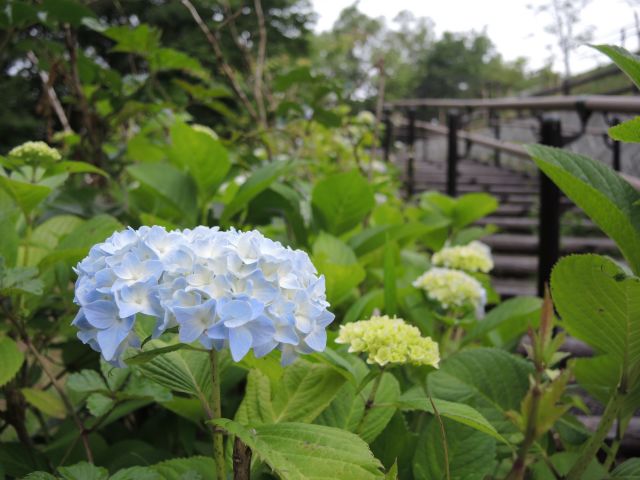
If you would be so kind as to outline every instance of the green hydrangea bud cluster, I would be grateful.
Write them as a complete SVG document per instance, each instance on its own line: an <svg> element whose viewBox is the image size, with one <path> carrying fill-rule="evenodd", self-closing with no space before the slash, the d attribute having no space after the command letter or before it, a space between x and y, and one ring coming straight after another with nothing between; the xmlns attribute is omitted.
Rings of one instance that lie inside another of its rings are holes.
<svg viewBox="0 0 640 480"><path fill-rule="evenodd" d="M469 307L473 307L479 316L481 316L486 302L486 292L478 280L463 271L444 268L432 268L420 276L413 282L413 286L423 289L427 293L428 297L439 302L445 309L458 307L460 308Z"/></svg>
<svg viewBox="0 0 640 480"><path fill-rule="evenodd" d="M50 164L60 160L61 156L57 149L51 147L44 142L40 141L28 141L14 148L9 152L9 156L18 159L27 164L35 165Z"/></svg>
<svg viewBox="0 0 640 480"><path fill-rule="evenodd" d="M422 337L419 329L406 323L402 318L392 318L386 316L374 316L370 319L349 323L340 327L339 337L335 341L340 344L349 344L349 352L355 353L363 352L367 354L367 363L383 366L390 364L400 364L429 365L437 368L440 359L438 344L429 337Z"/></svg>
<svg viewBox="0 0 640 480"><path fill-rule="evenodd" d="M473 241L467 245L459 246L446 247L432 255L432 265L471 272L477 272L488 273L493 269L494 265L489 246L479 241Z"/></svg>

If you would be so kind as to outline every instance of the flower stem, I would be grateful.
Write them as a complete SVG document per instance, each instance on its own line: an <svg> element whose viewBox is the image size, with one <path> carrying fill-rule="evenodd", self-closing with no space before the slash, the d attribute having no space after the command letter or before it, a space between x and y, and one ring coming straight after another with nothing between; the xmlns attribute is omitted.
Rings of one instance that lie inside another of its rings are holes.
<svg viewBox="0 0 640 480"><path fill-rule="evenodd" d="M219 367L218 354L215 349L210 349L210 360L212 380L212 386L211 407L214 420L222 417L221 406L220 383L220 372ZM216 474L218 480L225 480L226 478L223 434L214 425L213 436L213 446L214 458L216 465Z"/></svg>
<svg viewBox="0 0 640 480"><path fill-rule="evenodd" d="M624 402L625 398L624 394L616 390L607 405L596 430L581 453L579 458L574 464L567 476L567 480L578 480L582 478L583 474L599 450L609 431L620 411Z"/></svg>
<svg viewBox="0 0 640 480"><path fill-rule="evenodd" d="M375 379L370 393L366 401L364 408L364 412L363 416L360 421L356 430L356 433L361 434L367 418L370 411L374 405L376 395L382 379L384 372L384 367L382 367L379 374Z"/></svg>

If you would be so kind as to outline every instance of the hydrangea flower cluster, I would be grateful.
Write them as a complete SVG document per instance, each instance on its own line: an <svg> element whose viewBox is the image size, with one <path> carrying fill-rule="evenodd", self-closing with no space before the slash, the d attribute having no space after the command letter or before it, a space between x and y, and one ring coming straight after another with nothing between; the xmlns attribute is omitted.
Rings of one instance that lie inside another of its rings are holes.
<svg viewBox="0 0 640 480"><path fill-rule="evenodd" d="M423 289L427 293L428 297L439 302L445 309L459 307L457 308L473 307L476 311L478 317L482 316L486 302L486 292L478 280L462 271L444 268L432 268L420 276L413 282L413 286Z"/></svg>
<svg viewBox="0 0 640 480"><path fill-rule="evenodd" d="M79 339L101 353L105 360L115 365L122 365L123 352L129 347L139 348L140 340L135 331L136 316L142 314L156 318L154 338L173 326L178 328L180 341L187 343L198 341L207 349L229 347L234 360L239 362L251 349L258 358L276 349L281 350L283 365L292 362L298 355L324 350L326 343L326 328L335 318L327 309L324 276L319 277L307 254L301 251L287 248L257 232L222 231L217 228L199 227L192 230L166 231L163 227L155 226L117 232L104 242L93 246L88 256L77 265L75 301L81 307L73 323L79 330Z"/></svg>
<svg viewBox="0 0 640 480"><path fill-rule="evenodd" d="M489 246L479 241L473 241L467 245L459 246L446 247L433 255L431 260L433 265L472 272L477 272L488 273L493 269L494 265Z"/></svg>
<svg viewBox="0 0 640 480"><path fill-rule="evenodd" d="M336 342L340 344L349 344L349 352L367 352L367 363L383 366L390 364L400 364L429 365L437 368L440 360L438 344L429 337L422 337L418 328L408 324L401 318L392 318L386 316L375 316L369 319L346 324L341 326Z"/></svg>
<svg viewBox="0 0 640 480"><path fill-rule="evenodd" d="M58 150L41 141L28 141L15 147L9 152L9 156L12 157L18 158L28 163L36 165L53 163L58 161L62 158Z"/></svg>

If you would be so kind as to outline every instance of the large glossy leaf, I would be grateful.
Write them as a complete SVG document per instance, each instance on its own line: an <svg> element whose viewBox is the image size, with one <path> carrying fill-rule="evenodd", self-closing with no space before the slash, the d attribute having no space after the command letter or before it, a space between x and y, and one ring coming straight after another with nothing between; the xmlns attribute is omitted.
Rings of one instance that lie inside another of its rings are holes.
<svg viewBox="0 0 640 480"><path fill-rule="evenodd" d="M400 385L393 375L387 372L383 376L375 396L373 406L365 416L365 404L371 392L375 379L370 381L360 392L350 383L344 385L338 395L317 420L317 423L347 430L356 433L368 443L373 442L387 425L397 410L396 404L400 396Z"/></svg>
<svg viewBox="0 0 640 480"><path fill-rule="evenodd" d="M288 480L324 480L332 478L367 480L382 479L381 464L371 453L366 443L355 434L339 429L320 425L300 423L284 423L268 425L260 425L248 428L230 420L222 419L213 422L230 434L238 437L252 449L254 455L266 463L280 478Z"/></svg>
<svg viewBox="0 0 640 480"><path fill-rule="evenodd" d="M157 163L145 163L129 166L127 170L131 176L148 187L157 195L176 208L180 213L188 218L194 218L197 207L196 195L197 189L192 177L167 163L163 164Z"/></svg>
<svg viewBox="0 0 640 480"><path fill-rule="evenodd" d="M12 379L19 370L24 361L24 354L19 349L15 341L7 337L0 337L0 387L4 385Z"/></svg>
<svg viewBox="0 0 640 480"><path fill-rule="evenodd" d="M194 129L193 127L183 123L175 123L171 129L171 138L172 144L170 155L174 163L185 167L195 181L201 199L207 199L213 196L227 174L231 166L227 151L220 142L208 133Z"/></svg>
<svg viewBox="0 0 640 480"><path fill-rule="evenodd" d="M316 221L321 227L332 234L339 235L352 229L359 224L374 206L374 200L373 193L366 179L358 171L354 170L349 172L332 175L318 182L315 186L312 193L312 205Z"/></svg>
<svg viewBox="0 0 640 480"><path fill-rule="evenodd" d="M635 272L640 272L640 207L637 203L640 199L640 193L607 166L600 162L581 155L555 148L538 145L531 145L526 147L540 169L608 235L614 240Z"/></svg>
<svg viewBox="0 0 640 480"><path fill-rule="evenodd" d="M640 117L635 117L635 118L609 128L608 133L611 138L619 141L636 143L640 142Z"/></svg>
<svg viewBox="0 0 640 480"><path fill-rule="evenodd" d="M348 298L355 288L364 280L366 273L364 269L358 262L354 253L348 245L338 238L322 232L317 238L313 246L313 258L314 264L320 273L325 275L328 301L334 306L338 305Z"/></svg>
<svg viewBox="0 0 640 480"><path fill-rule="evenodd" d="M7 192L26 216L27 216L47 198L52 191L50 187L42 185L37 185L8 178L0 175L0 188Z"/></svg>
<svg viewBox="0 0 640 480"><path fill-rule="evenodd" d="M507 443L506 439L499 434L494 427L482 414L472 407L466 404L437 399L432 399L440 416L461 423L486 434L502 442ZM421 387L416 386L403 393L398 402L401 410L420 410L436 415L431 402Z"/></svg>
<svg viewBox="0 0 640 480"><path fill-rule="evenodd" d="M500 304L492 310L465 335L464 342L469 343L484 337L488 337L494 346L501 346L506 342L514 339L525 333L529 325L534 326L539 322L540 310L542 302L540 298L536 297L515 297Z"/></svg>
<svg viewBox="0 0 640 480"><path fill-rule="evenodd" d="M467 404L479 411L495 428L498 432L509 440L508 434L515 433L515 426L507 419L506 412L511 410L518 411L522 400L530 387L528 377L532 372L532 368L528 362L505 351L491 348L477 348L458 352L445 360L439 370L429 375L428 380L429 391L434 398Z"/></svg>
<svg viewBox="0 0 640 480"><path fill-rule="evenodd" d="M630 79L640 88L640 57L620 47L612 45L594 45L593 47L608 56L611 60L615 62L618 67L627 74Z"/></svg>
<svg viewBox="0 0 640 480"><path fill-rule="evenodd" d="M459 229L464 227L495 211L498 207L498 202L496 198L491 195L484 193L469 193L458 198L452 212L452 220L453 226Z"/></svg>
<svg viewBox="0 0 640 480"><path fill-rule="evenodd" d="M610 259L596 255L574 255L562 259L556 264L551 277L551 287L554 303L562 320L562 326L573 336L591 345L598 353L605 354L609 360L605 363L616 368L611 374L611 381L615 383L623 377L627 380L629 389L633 387L640 376L640 278L626 275L623 269Z"/></svg>
<svg viewBox="0 0 640 480"><path fill-rule="evenodd" d="M496 446L493 438L460 423L444 418L443 421L446 437L448 460L448 466L451 480L483 480L495 467L495 456ZM424 480L440 480L446 478L446 463L441 428L436 418L429 421L418 442L415 453L413 465L414 477Z"/></svg>
<svg viewBox="0 0 640 480"><path fill-rule="evenodd" d="M211 387L211 371L209 358L207 353L182 349L183 350L172 351L155 357L151 360L135 367L139 371L146 377L153 381L170 390L195 396L204 404L208 404ZM165 342L154 340L146 344L151 348L160 348L168 346Z"/></svg>
<svg viewBox="0 0 640 480"><path fill-rule="evenodd" d="M232 217L244 209L252 199L265 190L290 168L291 163L284 161L275 161L259 168L252 172L248 179L241 186L232 200L225 208L221 217L221 223L228 223Z"/></svg>
<svg viewBox="0 0 640 480"><path fill-rule="evenodd" d="M247 381L246 394L236 417L238 421L251 424L299 421L311 422L329 405L345 382L345 377L329 366L321 364L315 364L302 360L298 360L286 369L279 380L271 380L263 373L258 370L251 370Z"/></svg>

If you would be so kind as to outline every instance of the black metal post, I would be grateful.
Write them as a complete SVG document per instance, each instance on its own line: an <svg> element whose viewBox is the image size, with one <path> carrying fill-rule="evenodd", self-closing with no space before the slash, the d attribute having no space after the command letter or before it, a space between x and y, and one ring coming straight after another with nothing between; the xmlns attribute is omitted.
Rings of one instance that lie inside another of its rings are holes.
<svg viewBox="0 0 640 480"><path fill-rule="evenodd" d="M415 122L416 112L415 108L410 108L408 111L408 133L407 138L408 150L408 154L406 168L406 192L407 198L413 197L414 189L414 170L415 148Z"/></svg>
<svg viewBox="0 0 640 480"><path fill-rule="evenodd" d="M392 137L392 133L393 126L391 120L391 113L389 109L385 108L383 112L384 135L383 140L383 158L385 162L388 162L390 158L390 153Z"/></svg>
<svg viewBox="0 0 640 480"><path fill-rule="evenodd" d="M560 192L556 185L540 170L539 178L540 182L540 201L538 237L539 241L538 276L537 289L540 296L544 296L545 285L548 281L553 267L560 255ZM544 117L541 124L541 143L549 146L562 147L561 121L554 117Z"/></svg>
<svg viewBox="0 0 640 480"><path fill-rule="evenodd" d="M453 197L457 196L457 163L459 155L458 154L458 143L459 113L453 110L448 112L447 116L448 130L448 142L447 165L447 194Z"/></svg>
<svg viewBox="0 0 640 480"><path fill-rule="evenodd" d="M498 140L500 139L501 135L499 116L497 112L492 109L489 114L490 125L494 133L494 137ZM501 150L496 148L494 151L494 165L498 167L500 166L501 154Z"/></svg>
<svg viewBox="0 0 640 480"><path fill-rule="evenodd" d="M620 172L621 170L621 144L618 140L613 140L612 145L612 166L615 171ZM612 126L619 124L620 122L619 118L615 117L612 120Z"/></svg>

